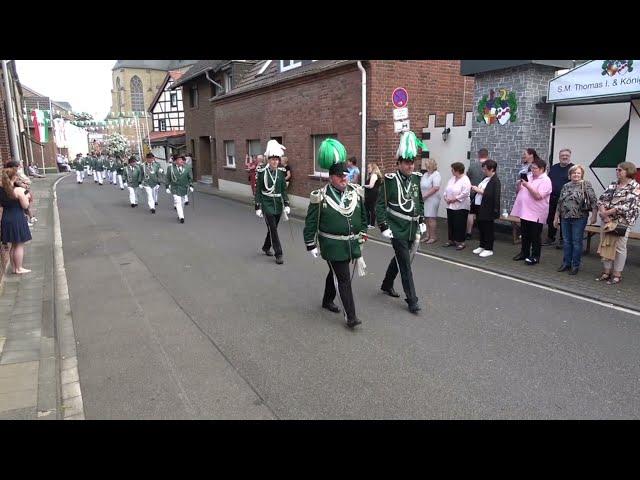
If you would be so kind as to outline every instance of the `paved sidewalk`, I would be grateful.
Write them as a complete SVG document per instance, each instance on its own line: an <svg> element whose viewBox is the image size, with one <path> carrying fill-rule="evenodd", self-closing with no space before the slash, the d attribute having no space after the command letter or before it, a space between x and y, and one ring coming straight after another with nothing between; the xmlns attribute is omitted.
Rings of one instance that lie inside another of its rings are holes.
<svg viewBox="0 0 640 480"><path fill-rule="evenodd" d="M478 231L474 228L473 239L467 242L467 248L461 251L440 246L447 240L446 219L438 219L438 242L431 245L420 244L420 252L505 275L533 283L580 295L603 302L635 310L640 312L640 243L636 241L628 241L628 256L621 283L615 286L594 281L602 270L600 258L596 253L598 236L593 239L590 255L583 256L582 268L577 276L555 272L562 262L562 250L551 246L542 248L541 263L535 266L526 266L523 261L517 262L511 259L520 249L520 245L513 245L510 226L497 227L494 255L487 258L481 258L471 252L479 245ZM198 183L193 187L199 192L215 195L250 205L254 204L253 199L246 195L224 192L212 186ZM303 219L307 213L304 209L292 208L292 216ZM369 230L369 237L384 241L378 228ZM499 295L500 291L487 293ZM541 299L545 292L540 291Z"/></svg>
<svg viewBox="0 0 640 480"><path fill-rule="evenodd" d="M61 399L62 387L59 373L60 369L56 331L56 270L54 263L54 216L53 183L64 174L52 174L43 179L32 179L32 189L34 193L34 213L39 220L31 230L33 239L26 247L24 267L33 270L25 275L13 275L8 264L0 289L0 420L13 419L56 419L68 417L68 408L63 408Z"/></svg>

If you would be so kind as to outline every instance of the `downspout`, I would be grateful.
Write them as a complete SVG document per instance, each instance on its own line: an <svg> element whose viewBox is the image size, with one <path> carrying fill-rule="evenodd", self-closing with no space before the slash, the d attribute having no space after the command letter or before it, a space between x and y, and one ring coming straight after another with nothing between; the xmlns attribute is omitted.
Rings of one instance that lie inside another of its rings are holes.
<svg viewBox="0 0 640 480"><path fill-rule="evenodd" d="M206 70L205 73L207 80L216 86L223 90L224 90L224 87L209 77L209 70Z"/></svg>
<svg viewBox="0 0 640 480"><path fill-rule="evenodd" d="M18 140L16 132L15 118L15 114L12 102L12 94L9 79L10 75L8 69L8 61L2 60L3 75L5 91L5 107L7 119L7 123L9 127L10 142L13 159L21 163L22 162L20 152L18 146Z"/></svg>
<svg viewBox="0 0 640 480"><path fill-rule="evenodd" d="M367 119L366 114L367 110L366 97L367 92L366 71L362 65L361 61L357 61L357 65L362 74L362 108L361 115L362 119L361 130L361 154L362 158L361 165L361 185L365 185L366 171L366 123Z"/></svg>

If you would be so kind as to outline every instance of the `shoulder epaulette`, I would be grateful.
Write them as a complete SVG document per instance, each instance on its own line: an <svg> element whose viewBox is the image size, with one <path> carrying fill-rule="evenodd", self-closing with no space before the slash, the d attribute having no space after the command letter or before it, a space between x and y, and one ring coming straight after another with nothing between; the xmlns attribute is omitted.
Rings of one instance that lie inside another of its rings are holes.
<svg viewBox="0 0 640 480"><path fill-rule="evenodd" d="M256 172L261 172L259 173L263 172L265 167L256 167Z"/></svg>
<svg viewBox="0 0 640 480"><path fill-rule="evenodd" d="M389 173L385 174L385 177L389 179L391 179L395 178L396 174L395 172L393 173Z"/></svg>
<svg viewBox="0 0 640 480"><path fill-rule="evenodd" d="M416 171L412 172L412 175L415 175L419 177L421 177L424 175L420 172L414 172Z"/></svg>
<svg viewBox="0 0 640 480"><path fill-rule="evenodd" d="M278 167L278 170L285 172L286 172L286 168L282 167Z"/></svg>
<svg viewBox="0 0 640 480"><path fill-rule="evenodd" d="M310 193L310 203L315 204L320 203L322 200L322 191L320 190L315 190Z"/></svg>
<svg viewBox="0 0 640 480"><path fill-rule="evenodd" d="M365 191L364 187L358 184L352 183L348 184L355 190L360 197L364 198L365 192Z"/></svg>

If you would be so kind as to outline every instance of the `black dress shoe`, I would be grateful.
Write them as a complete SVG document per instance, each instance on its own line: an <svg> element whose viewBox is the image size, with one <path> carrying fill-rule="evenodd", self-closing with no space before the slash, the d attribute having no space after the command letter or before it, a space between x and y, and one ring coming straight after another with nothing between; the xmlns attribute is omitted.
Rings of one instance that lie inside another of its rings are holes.
<svg viewBox="0 0 640 480"><path fill-rule="evenodd" d="M158 202L155 202L155 206L158 206Z"/></svg>
<svg viewBox="0 0 640 480"><path fill-rule="evenodd" d="M154 208L150 210L152 214L155 214L156 212L155 208Z"/></svg>
<svg viewBox="0 0 640 480"><path fill-rule="evenodd" d="M340 308L332 302L330 303L323 303L321 307L335 313L339 313L340 312Z"/></svg>
<svg viewBox="0 0 640 480"><path fill-rule="evenodd" d="M268 256L273 256L273 254L270 249L268 250L262 249L265 255Z"/></svg>
<svg viewBox="0 0 640 480"><path fill-rule="evenodd" d="M381 290L390 296L396 298L400 297L400 296L392 287L388 289L381 287Z"/></svg>
<svg viewBox="0 0 640 480"><path fill-rule="evenodd" d="M131 207L134 208L135 208L136 205L135 204L131 204Z"/></svg>
<svg viewBox="0 0 640 480"><path fill-rule="evenodd" d="M185 205L189 205L189 203L187 200L184 205L187 206Z"/></svg>
<svg viewBox="0 0 640 480"><path fill-rule="evenodd" d="M514 262L515 261L525 260L526 258L526 256L521 253L520 253L513 257Z"/></svg>
<svg viewBox="0 0 640 480"><path fill-rule="evenodd" d="M277 256L276 259L276 263L278 264L282 264L284 263L282 257L283 256Z"/></svg>
<svg viewBox="0 0 640 480"><path fill-rule="evenodd" d="M574 267L570 269L569 275L577 275L578 271L579 273L579 269L578 267Z"/></svg>
<svg viewBox="0 0 640 480"><path fill-rule="evenodd" d="M408 307L410 312L415 314L421 310L421 308L418 303L414 303L416 304L409 304L409 306Z"/></svg>
<svg viewBox="0 0 640 480"><path fill-rule="evenodd" d="M557 272L563 272L571 269L570 268L570 267L566 265L563 265L557 269Z"/></svg>
<svg viewBox="0 0 640 480"><path fill-rule="evenodd" d="M185 221L185 219L184 218L180 218L179 220L182 225Z"/></svg>
<svg viewBox="0 0 640 480"><path fill-rule="evenodd" d="M351 319L348 319L346 325L349 328L353 328L358 325L362 323L359 319L355 318Z"/></svg>

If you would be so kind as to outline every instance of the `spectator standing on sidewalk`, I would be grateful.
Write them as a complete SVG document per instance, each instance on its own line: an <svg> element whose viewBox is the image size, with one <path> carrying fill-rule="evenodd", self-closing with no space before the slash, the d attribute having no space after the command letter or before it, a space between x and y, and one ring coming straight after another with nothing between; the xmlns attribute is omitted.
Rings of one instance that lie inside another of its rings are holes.
<svg viewBox="0 0 640 480"><path fill-rule="evenodd" d="M559 153L559 163L552 165L549 169L548 175L552 183L552 192L549 201L549 209L547 225L548 226L547 239L542 245L547 246L554 245L556 238L557 228L553 225L558 202L563 186L570 181L569 174L570 170L573 165L570 160L571 158L571 150L567 148L563 148ZM560 241L558 248L562 245L563 233L561 229L560 234Z"/></svg>
<svg viewBox="0 0 640 480"><path fill-rule="evenodd" d="M434 158L429 158L424 161L425 172L422 175L420 184L422 197L424 202L424 216L427 222L427 233L421 241L427 244L434 244L437 240L437 214L442 195L440 190L441 188L441 174L437 171L438 167L437 162Z"/></svg>
<svg viewBox="0 0 640 480"><path fill-rule="evenodd" d="M486 178L482 168L485 161L489 158L489 154L487 148L482 148L477 152L478 160L471 163L467 172L471 185L476 187ZM466 236L466 240L470 240L472 236L473 225L476 215L472 212L470 212L467 219ZM471 204L474 205L474 198L476 194L476 191L472 189L470 196Z"/></svg>
<svg viewBox="0 0 640 480"><path fill-rule="evenodd" d="M600 197L597 202L599 214L603 222L603 230L598 252L601 256L603 265L603 273L595 280L600 281L607 281L608 285L621 283L621 275L626 262L627 252L627 242L630 230L640 214L640 184L633 179L637 171L634 164L630 162L619 163L616 169L617 182L612 183ZM623 235L612 237L611 233L604 233L621 227L626 229ZM604 244L608 241L609 245Z"/></svg>
<svg viewBox="0 0 640 480"><path fill-rule="evenodd" d="M583 245L583 238L589 214L592 210L591 223L595 223L597 214L597 198L590 182L584 180L585 171L583 165L574 165L569 170L570 181L562 187L557 203L557 208L554 214L553 223L556 228L560 225L563 231L564 243L563 262L558 272L569 271L569 275L576 275L580 268Z"/></svg>
<svg viewBox="0 0 640 480"><path fill-rule="evenodd" d="M375 207L377 200L380 186L383 180L382 174L376 163L368 163L367 166L368 175L365 181L365 204L368 222L368 229L372 229L375 228L376 222L376 216Z"/></svg>
<svg viewBox="0 0 640 480"><path fill-rule="evenodd" d="M515 261L524 260L527 265L531 266L539 263L541 250L541 237L543 225L546 223L549 209L549 199L552 189L551 181L546 173L546 162L538 157L531 164L529 173L518 181L516 199L511 214L513 216L519 217L521 221L521 227L522 243L521 252L514 257Z"/></svg>
<svg viewBox="0 0 640 480"><path fill-rule="evenodd" d="M286 188L288 189L292 176L292 171L288 161L288 158L286 156L282 156L280 166L285 169L286 172L285 179Z"/></svg>
<svg viewBox="0 0 640 480"><path fill-rule="evenodd" d="M2 206L2 217L0 221L0 236L3 243L11 243L11 247L9 251L13 274L18 274L29 273L30 270L23 268L24 250L24 244L32 239L31 235L24 212L29 206L29 202L24 187L20 187L15 185L18 180L17 168L13 167L5 167L2 171L1 177L0 200L0 206Z"/></svg>
<svg viewBox="0 0 640 480"><path fill-rule="evenodd" d="M487 159L483 162L482 167L485 177L478 186L471 186L471 190L475 192L475 196L472 202L471 208L477 216L480 235L480 245L472 252L484 258L493 255L495 219L499 218L501 202L501 183L496 173L497 169L497 163L493 160Z"/></svg>
<svg viewBox="0 0 640 480"><path fill-rule="evenodd" d="M448 181L443 198L447 206L448 241L442 246L447 247L455 245L457 250L461 250L465 248L465 234L467 218L470 207L470 195L471 185L469 179L465 174L465 167L463 163L459 162L453 162L451 166L452 177Z"/></svg>
<svg viewBox="0 0 640 480"><path fill-rule="evenodd" d="M360 183L360 171L357 165L357 160L355 156L349 157L347 168L348 166L348 182L358 184Z"/></svg>

